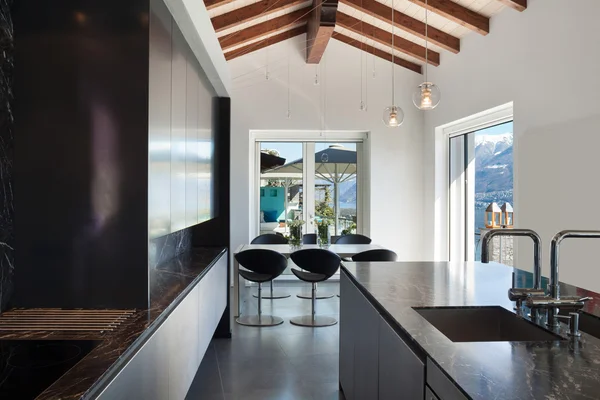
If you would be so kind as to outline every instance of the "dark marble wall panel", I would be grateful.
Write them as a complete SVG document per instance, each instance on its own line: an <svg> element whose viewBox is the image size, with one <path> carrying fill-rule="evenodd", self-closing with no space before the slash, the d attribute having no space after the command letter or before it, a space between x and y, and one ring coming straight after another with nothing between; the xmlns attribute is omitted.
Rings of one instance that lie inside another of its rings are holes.
<svg viewBox="0 0 600 400"><path fill-rule="evenodd" d="M16 264L14 283L14 305L24 307L72 307L145 308L148 301L148 110L149 0L143 0L113 0L95 1L85 0L55 1L39 0L18 0L13 6L14 42L14 65L15 165L14 169Z"/></svg>
<svg viewBox="0 0 600 400"><path fill-rule="evenodd" d="M13 130L12 97L13 51L13 29L10 8L12 1L0 0L0 313L6 309L13 290L14 260L14 227L13 222L14 210L12 185L13 165Z"/></svg>
<svg viewBox="0 0 600 400"><path fill-rule="evenodd" d="M192 231L190 227L158 238L151 239L149 247L149 265L152 269L180 255L191 251L192 247Z"/></svg>

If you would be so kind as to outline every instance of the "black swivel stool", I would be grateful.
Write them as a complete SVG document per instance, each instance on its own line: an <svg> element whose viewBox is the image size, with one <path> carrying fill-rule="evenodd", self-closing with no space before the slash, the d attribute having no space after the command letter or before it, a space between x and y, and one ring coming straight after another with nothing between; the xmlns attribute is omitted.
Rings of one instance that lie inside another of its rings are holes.
<svg viewBox="0 0 600 400"><path fill-rule="evenodd" d="M335 243L336 244L370 244L372 240L368 237L360 234L347 234L349 235L344 235L339 237Z"/></svg>
<svg viewBox="0 0 600 400"><path fill-rule="evenodd" d="M397 261L398 257L396 253L390 250L384 249L373 249L356 254L352 257L352 261L356 262L365 261L379 262L392 261Z"/></svg>
<svg viewBox="0 0 600 400"><path fill-rule="evenodd" d="M288 240L284 237L280 235L274 234L263 234L258 236L251 241L251 244L288 244ZM291 296L289 293L281 291L275 291L273 286L273 282L271 279L270 284L270 291L262 298L269 299L277 299L286 298ZM254 293L253 297L258 297L258 295Z"/></svg>
<svg viewBox="0 0 600 400"><path fill-rule="evenodd" d="M262 315L262 283L271 281L282 273L287 267L287 258L280 253L271 250L263 249L250 249L236 254L235 258L243 269L239 269L239 274L245 279L258 283L258 315L241 315L236 320L237 323L247 326L275 326L283 323L283 319L279 317L270 315Z"/></svg>
<svg viewBox="0 0 600 400"><path fill-rule="evenodd" d="M338 255L328 250L322 249L306 249L299 250L291 254L291 258L294 263L304 270L303 272L292 267L292 271L299 279L312 284L312 300L311 315L295 317L290 320L292 324L300 326L315 327L331 326L338 322L335 318L327 316L320 316L316 315L316 302L317 298L316 294L317 286L317 282L321 282L330 278L339 268L341 260Z"/></svg>
<svg viewBox="0 0 600 400"><path fill-rule="evenodd" d="M317 234L313 233L303 234L303 244L312 244L317 245ZM317 289L317 299L326 299L334 297L335 294L319 292ZM299 298L306 299L312 299L312 291L304 291L296 296Z"/></svg>

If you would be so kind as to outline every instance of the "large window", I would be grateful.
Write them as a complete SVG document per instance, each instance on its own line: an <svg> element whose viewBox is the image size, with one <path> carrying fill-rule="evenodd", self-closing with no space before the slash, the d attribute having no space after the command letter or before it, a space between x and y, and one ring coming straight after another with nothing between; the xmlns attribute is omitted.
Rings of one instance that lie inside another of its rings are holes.
<svg viewBox="0 0 600 400"><path fill-rule="evenodd" d="M486 209L495 203L499 209L505 205L512 207L513 201L513 122L505 123L450 137L449 149L450 153L450 174L449 187L450 209L450 260L480 261L481 251L480 239L491 224L487 219ZM512 266L512 239L505 238L497 241L493 255L496 260ZM505 221L501 220L501 225L505 225ZM519 210L514 210L516 216Z"/></svg>
<svg viewBox="0 0 600 400"><path fill-rule="evenodd" d="M314 221L325 218L331 221L330 229L332 237L348 233L355 233L361 229L358 223L358 177L361 158L358 153L362 150L362 143L358 142L333 143L329 142L264 142L259 142L260 159L259 217L259 233L278 233L284 235L288 234L287 221L294 219L302 219L307 222L304 228L305 234L314 232Z"/></svg>

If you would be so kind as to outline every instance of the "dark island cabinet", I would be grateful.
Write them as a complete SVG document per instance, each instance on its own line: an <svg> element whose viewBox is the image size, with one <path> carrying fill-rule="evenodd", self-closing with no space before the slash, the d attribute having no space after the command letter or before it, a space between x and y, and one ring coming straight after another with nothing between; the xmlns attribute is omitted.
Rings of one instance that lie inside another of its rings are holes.
<svg viewBox="0 0 600 400"><path fill-rule="evenodd" d="M421 360L405 343L389 324L382 318L380 318L379 335L379 399L384 400L407 399L422 399L424 395L425 379L425 364Z"/></svg>
<svg viewBox="0 0 600 400"><path fill-rule="evenodd" d="M347 400L403 399L412 400L425 398L425 364L406 344L350 279L346 273L342 273L340 286L340 385Z"/></svg>

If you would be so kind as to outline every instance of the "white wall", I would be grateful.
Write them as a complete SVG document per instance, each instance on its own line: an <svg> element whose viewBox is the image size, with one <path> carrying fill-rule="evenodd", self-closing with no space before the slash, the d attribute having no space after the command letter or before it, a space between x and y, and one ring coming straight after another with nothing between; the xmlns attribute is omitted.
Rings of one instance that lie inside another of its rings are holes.
<svg viewBox="0 0 600 400"><path fill-rule="evenodd" d="M372 78L371 56L369 57L368 112L359 112L360 96L360 51L335 40L330 40L323 62L326 71L321 78L321 84L325 81L327 105L326 112L326 130L371 131L371 169L369 177L372 189L371 198L371 236L374 242L396 250L402 260L414 260L422 258L423 178L422 172L423 136L423 114L412 105L410 94L412 90L422 79L421 75L396 67L397 104L406 111L405 123L398 129L386 128L382 121L383 110L391 101L391 64L378 58L376 62L376 79ZM269 130L320 130L320 86L314 86L315 66L305 63L305 34L268 48L268 55L264 49L230 61L232 84L231 217L232 249L251 240L249 192L251 175L249 160L249 131L254 129ZM290 55L292 100L291 105L292 118L287 120L287 60ZM268 58L271 80L265 80L265 65Z"/></svg>
<svg viewBox="0 0 600 400"><path fill-rule="evenodd" d="M554 233L563 229L600 229L600 213L596 212L600 195L598 180L598 151L600 144L600 77L597 70L600 59L600 25L597 20L600 10L600 3L596 0L579 0L573 3L562 0L529 0L527 10L521 13L508 9L491 19L491 33L486 37L472 34L462 40L459 55L443 55L441 66L429 75L442 89L442 102L438 108L426 116L424 165L425 169L425 237L433 237L435 220L434 166L436 161L433 128L510 101L514 101L515 167L515 222L519 227L537 229L544 241L544 274L549 270L549 243ZM560 280L600 292L600 270L595 249L600 243L571 241L562 246ZM531 262L529 242L521 241L516 266L528 270ZM433 258L433 242L425 240L425 253L426 258Z"/></svg>

